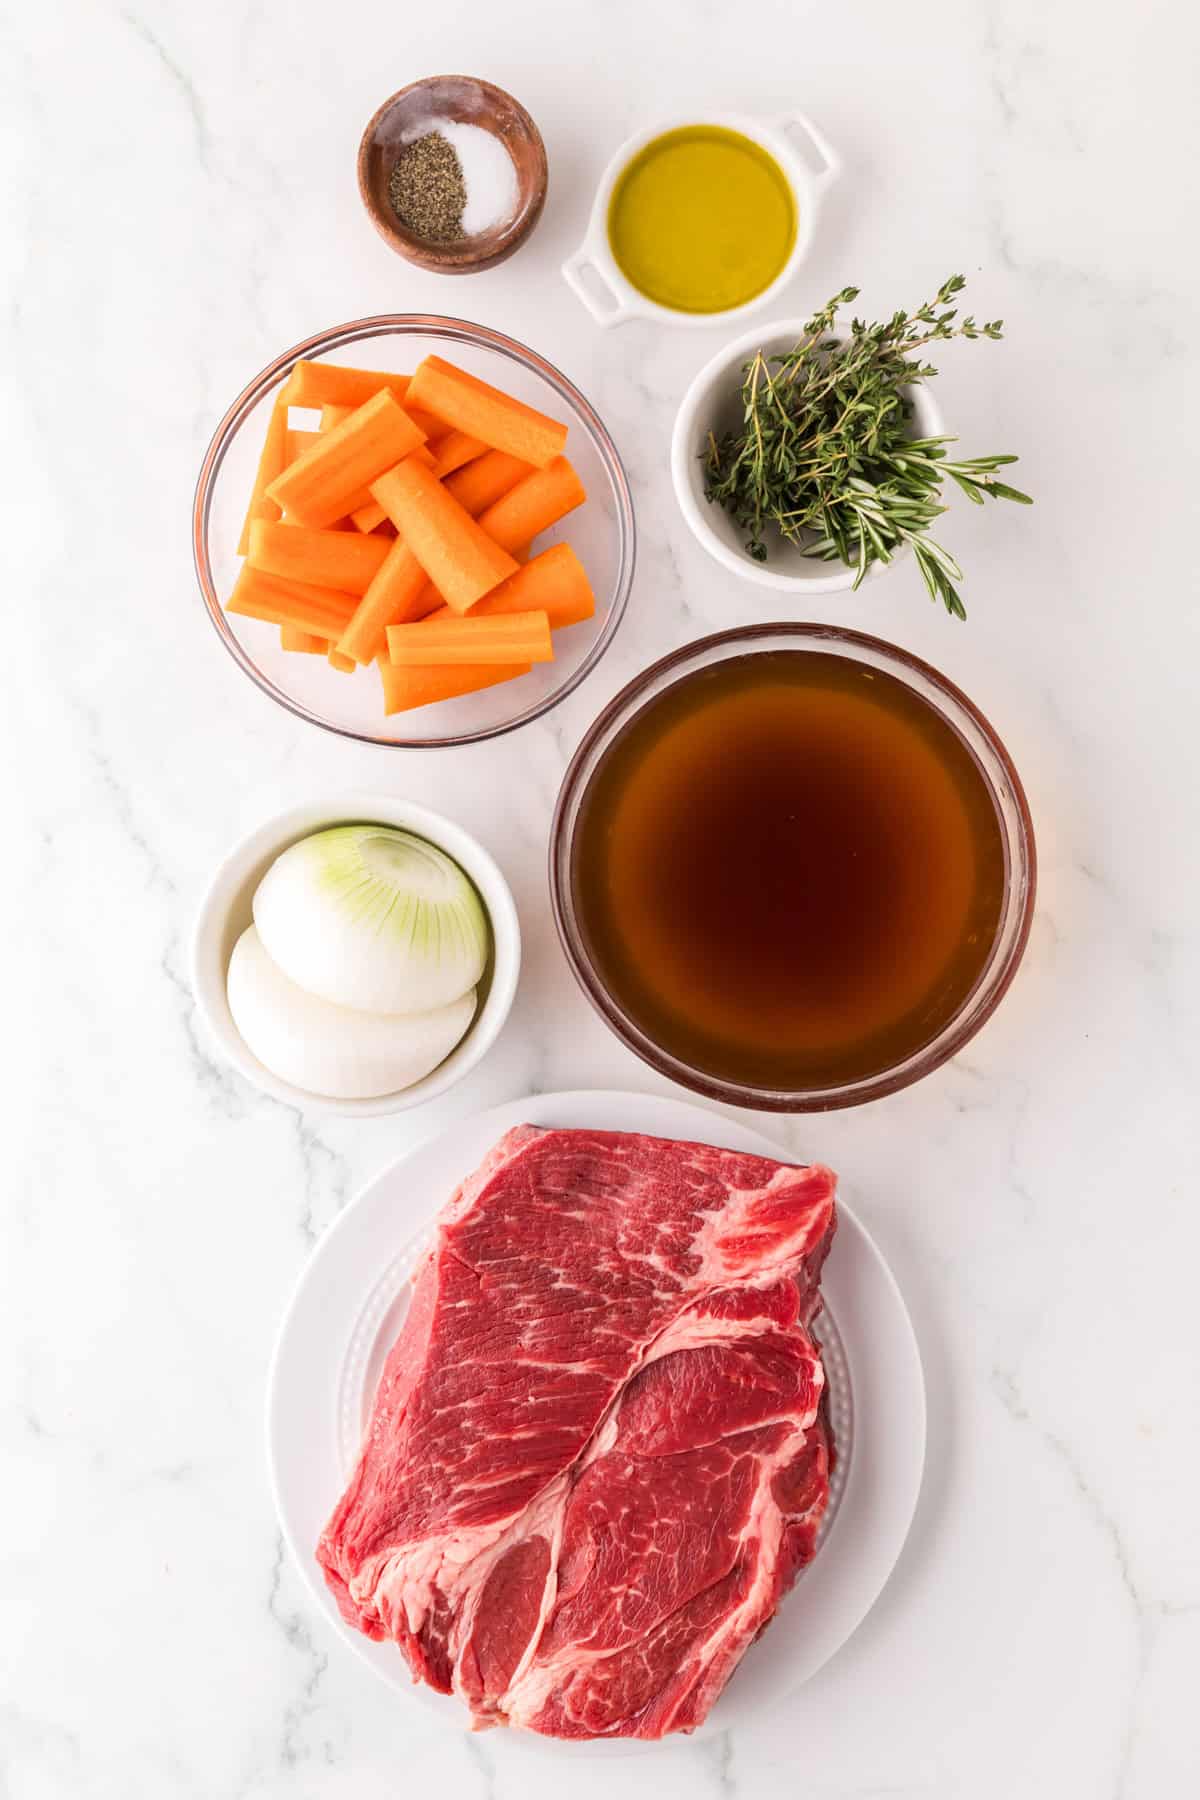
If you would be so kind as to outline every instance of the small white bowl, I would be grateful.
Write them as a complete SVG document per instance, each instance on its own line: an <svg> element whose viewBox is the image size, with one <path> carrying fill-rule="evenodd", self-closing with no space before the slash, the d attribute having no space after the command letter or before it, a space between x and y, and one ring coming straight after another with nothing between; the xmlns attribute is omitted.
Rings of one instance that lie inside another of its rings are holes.
<svg viewBox="0 0 1200 1800"><path fill-rule="evenodd" d="M687 390L676 416L671 449L672 478L678 504L694 536L710 555L735 574L765 587L804 594L831 593L853 588L855 569L806 555L797 547L781 539L770 542L768 563L756 562L744 548L745 535L722 507L705 499L702 453L710 429L718 436L737 425L741 417L742 366L760 349L770 355L790 350L804 333L807 320L793 319L748 331L715 355L700 371ZM916 382L905 390L912 408L912 436L938 437L945 432L941 414L926 385ZM876 579L908 555L907 547L895 553L890 563L872 562L864 580ZM844 341L848 334L834 330L829 336Z"/></svg>
<svg viewBox="0 0 1200 1800"><path fill-rule="evenodd" d="M473 837L450 819L415 803L375 794L354 792L290 809L261 825L233 849L216 873L201 906L192 943L192 984L200 1014L221 1052L247 1081L275 1098L305 1110L352 1117L371 1117L407 1110L446 1092L478 1063L497 1038L512 1007L521 961L520 925L510 889L494 860ZM411 831L440 847L462 867L477 888L492 926L492 959L482 987L482 1002L464 1038L437 1068L413 1086L384 1096L340 1101L306 1091L276 1077L252 1055L232 1019L227 998L227 971L235 943L252 921L252 900L258 885L275 858L292 844L320 830L354 821L374 822Z"/></svg>
<svg viewBox="0 0 1200 1800"><path fill-rule="evenodd" d="M840 159L807 115L795 111L767 121L741 114L686 115L660 122L628 139L617 151L601 176L584 242L561 268L565 280L597 322L607 327L637 316L692 326L721 324L750 314L769 303L790 280L806 256L812 240L823 194L842 166ZM631 160L652 141L668 132L691 126L714 126L737 132L759 145L779 164L792 189L796 210L796 236L792 251L776 279L751 299L735 307L694 313L661 305L643 294L624 276L609 246L608 211L617 181ZM809 159L814 147L822 162L815 170ZM804 155L796 146L803 141Z"/></svg>

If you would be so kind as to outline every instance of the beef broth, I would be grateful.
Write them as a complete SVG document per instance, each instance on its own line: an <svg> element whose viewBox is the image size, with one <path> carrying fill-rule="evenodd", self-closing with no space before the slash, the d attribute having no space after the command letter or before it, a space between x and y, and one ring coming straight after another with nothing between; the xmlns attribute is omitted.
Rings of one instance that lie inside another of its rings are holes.
<svg viewBox="0 0 1200 1800"><path fill-rule="evenodd" d="M986 780L962 738L914 689L890 674L836 654L782 650L741 655L683 678L642 707L606 752L584 795L574 836L572 877L578 920L598 972L618 1005L647 1036L678 1059L713 1077L778 1090L831 1087L871 1077L920 1049L953 1017L981 974L998 930L1007 872L1000 824Z"/></svg>

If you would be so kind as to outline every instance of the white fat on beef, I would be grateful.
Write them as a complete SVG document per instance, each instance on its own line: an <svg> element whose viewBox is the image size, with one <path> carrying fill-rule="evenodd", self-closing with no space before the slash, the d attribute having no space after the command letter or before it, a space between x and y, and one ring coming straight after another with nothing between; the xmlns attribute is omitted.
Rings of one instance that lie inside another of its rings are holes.
<svg viewBox="0 0 1200 1800"><path fill-rule="evenodd" d="M435 1246L417 1276L409 1318L387 1362L359 1463L317 1550L344 1615L370 1635L394 1638L418 1678L463 1697L480 1725L506 1723L561 1736L655 1736L696 1726L812 1550L828 1492L828 1440L820 1409L824 1370L806 1326L819 1306L819 1269L834 1229L834 1179L827 1171L633 1134L520 1129L507 1135L441 1213Z"/></svg>

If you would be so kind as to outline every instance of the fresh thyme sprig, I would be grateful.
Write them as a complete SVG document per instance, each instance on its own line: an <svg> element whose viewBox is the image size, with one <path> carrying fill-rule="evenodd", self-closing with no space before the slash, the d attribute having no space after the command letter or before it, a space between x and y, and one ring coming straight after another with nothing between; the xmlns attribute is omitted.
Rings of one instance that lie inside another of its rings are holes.
<svg viewBox="0 0 1200 1800"><path fill-rule="evenodd" d="M742 425L718 438L710 432L705 456L706 498L723 506L748 535L747 552L761 562L769 555L764 533L769 526L813 557L842 561L856 570L855 589L875 561L888 563L901 547L910 546L931 597L959 619L967 615L956 586L963 574L954 558L928 534L930 525L945 509L940 497L947 475L977 505L988 496L1032 504L1029 496L995 478L997 470L1018 460L1011 454L952 460L947 454L950 437L913 438L906 386L935 377L936 368L915 356L929 344L954 338L1002 337L1002 322L959 318L952 302L966 284L961 274L944 282L933 301L908 314L902 309L880 324L853 319L848 337L833 337L837 312L857 299L858 288L846 287L808 321L800 341L786 354L754 357L744 368Z"/></svg>

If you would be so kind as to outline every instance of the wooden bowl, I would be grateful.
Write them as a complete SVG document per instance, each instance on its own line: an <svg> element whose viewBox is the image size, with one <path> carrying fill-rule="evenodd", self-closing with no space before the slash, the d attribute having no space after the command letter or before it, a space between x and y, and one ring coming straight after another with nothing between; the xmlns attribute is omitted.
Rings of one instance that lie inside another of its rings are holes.
<svg viewBox="0 0 1200 1800"><path fill-rule="evenodd" d="M358 155L358 181L361 197L378 232L394 250L421 268L449 274L475 273L502 262L518 248L535 227L544 206L548 180L546 152L539 130L526 110L507 92L487 82L458 74L418 80L393 94L375 113L363 134ZM388 191L390 176L407 137L417 125L440 117L483 128L501 140L516 168L518 195L513 216L487 231L449 243L435 243L416 236L403 225L392 208Z"/></svg>

